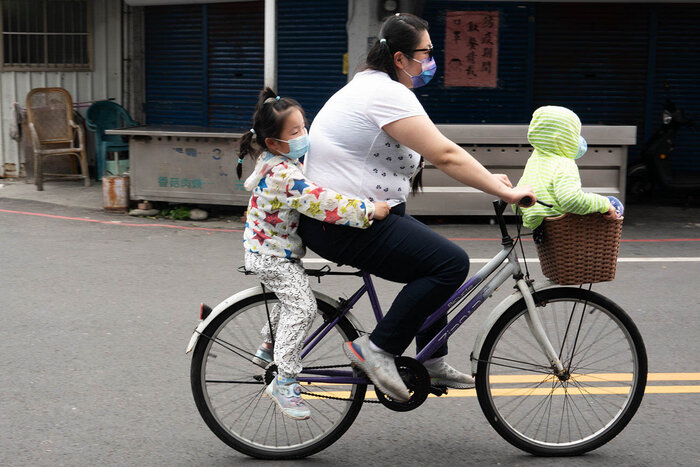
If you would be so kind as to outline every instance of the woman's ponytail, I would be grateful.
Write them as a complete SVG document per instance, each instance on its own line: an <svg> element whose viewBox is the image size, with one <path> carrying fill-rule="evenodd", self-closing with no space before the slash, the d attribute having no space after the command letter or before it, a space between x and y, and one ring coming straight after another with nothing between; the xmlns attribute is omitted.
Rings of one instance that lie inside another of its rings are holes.
<svg viewBox="0 0 700 467"><path fill-rule="evenodd" d="M419 160L418 167L418 171L414 175L411 181L411 190L413 195L414 195L422 191L423 187L422 179L423 169L424 171L425 161L422 155Z"/></svg>
<svg viewBox="0 0 700 467"><path fill-rule="evenodd" d="M388 39L382 36L372 47L368 53L366 61L367 67L387 73L393 80L397 81L398 79L393 61L393 55L391 46Z"/></svg>

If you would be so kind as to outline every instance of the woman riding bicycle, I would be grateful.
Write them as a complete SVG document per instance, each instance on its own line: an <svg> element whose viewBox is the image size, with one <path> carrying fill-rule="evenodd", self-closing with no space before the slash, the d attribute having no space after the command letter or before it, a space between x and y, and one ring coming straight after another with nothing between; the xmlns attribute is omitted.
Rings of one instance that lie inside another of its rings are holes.
<svg viewBox="0 0 700 467"><path fill-rule="evenodd" d="M462 249L405 213L405 202L414 176L414 190L419 188L422 157L456 180L514 204L526 196L535 199L532 189L527 186L513 188L506 175L492 174L467 152L439 132L411 90L428 83L436 70L427 22L411 14L396 14L383 23L378 40L369 51L365 68L330 98L315 118L310 130L310 150L306 157L306 175L319 184L354 197L387 202L392 208L389 216L364 230L329 224L306 217L302 218L298 231L307 247L326 259L358 268L385 279L406 284L383 319L369 336L363 336L346 345L346 354L385 394L398 401L409 400L409 392L399 375L393 360L393 355L402 355L415 336L419 351L448 322L445 316L423 333L417 334L425 319L455 291L467 277L469 266L468 256ZM425 364L434 385L458 388L472 387L474 381L469 375L459 372L443 361L448 349L445 343Z"/></svg>

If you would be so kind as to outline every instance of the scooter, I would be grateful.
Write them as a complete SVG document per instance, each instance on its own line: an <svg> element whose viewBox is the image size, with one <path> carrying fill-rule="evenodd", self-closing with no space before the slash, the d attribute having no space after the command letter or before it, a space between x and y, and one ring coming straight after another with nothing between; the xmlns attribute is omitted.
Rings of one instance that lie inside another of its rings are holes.
<svg viewBox="0 0 700 467"><path fill-rule="evenodd" d="M632 202L650 199L656 188L660 191L666 193L687 196L695 196L700 195L700 173L696 172L684 173L673 173L671 166L671 155L674 148L674 142L678 132L683 126L697 129L697 125L689 118L669 99L667 98L662 116L662 126L655 131L641 149L642 162L631 167L628 172L628 200Z"/></svg>

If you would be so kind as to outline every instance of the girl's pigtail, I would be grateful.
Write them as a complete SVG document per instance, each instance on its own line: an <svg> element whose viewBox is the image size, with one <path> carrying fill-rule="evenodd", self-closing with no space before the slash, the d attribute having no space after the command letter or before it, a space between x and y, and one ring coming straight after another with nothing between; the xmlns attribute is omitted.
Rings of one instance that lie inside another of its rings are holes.
<svg viewBox="0 0 700 467"><path fill-rule="evenodd" d="M255 133L253 129L252 129L242 135L239 148L239 154L238 163L236 168L236 172L239 180L242 176L243 158L247 155L251 155L251 157L254 157L256 152L253 147Z"/></svg>

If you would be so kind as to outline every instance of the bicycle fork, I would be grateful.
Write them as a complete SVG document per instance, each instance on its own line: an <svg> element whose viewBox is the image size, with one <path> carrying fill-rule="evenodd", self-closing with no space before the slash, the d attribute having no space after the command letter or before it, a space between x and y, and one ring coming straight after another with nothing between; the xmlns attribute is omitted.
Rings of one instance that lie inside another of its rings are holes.
<svg viewBox="0 0 700 467"><path fill-rule="evenodd" d="M517 285L525 301L528 311L525 317L527 324L548 360L552 368L556 371L556 375L561 378L566 376L566 371L553 346L547 336L528 285L524 279L518 279Z"/></svg>

